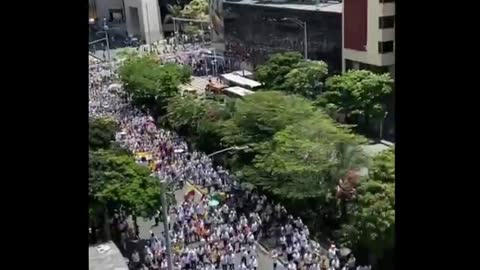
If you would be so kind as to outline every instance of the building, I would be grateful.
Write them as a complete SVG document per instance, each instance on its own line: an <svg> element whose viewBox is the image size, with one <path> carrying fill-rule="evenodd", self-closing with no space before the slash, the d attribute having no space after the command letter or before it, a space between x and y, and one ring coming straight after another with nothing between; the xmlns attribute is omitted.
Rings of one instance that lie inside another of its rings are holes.
<svg viewBox="0 0 480 270"><path fill-rule="evenodd" d="M380 73L389 72L394 79L395 67L395 4L394 0L343 0L344 5L343 18L343 57L342 70L357 69L365 69Z"/></svg>
<svg viewBox="0 0 480 270"><path fill-rule="evenodd" d="M108 22L125 22L125 10L123 0L89 0L89 18L99 21L103 20L103 18L106 18Z"/></svg>
<svg viewBox="0 0 480 270"><path fill-rule="evenodd" d="M163 31L159 0L89 0L89 18L95 20L96 24L100 26L105 18L111 27L139 38L146 41L146 43L151 43L163 39Z"/></svg>
<svg viewBox="0 0 480 270"><path fill-rule="evenodd" d="M125 6L126 16L127 32L131 35L139 36L149 44L163 39L163 33L162 22L159 3L158 0L124 0Z"/></svg>
<svg viewBox="0 0 480 270"><path fill-rule="evenodd" d="M328 64L330 72L335 73L340 72L342 68L342 4L338 2L321 3L307 0L303 1L282 1L264 2L252 0L219 0L213 0L210 6L210 13L213 31L212 38L212 44L224 44L215 46L219 52L223 52L225 57L238 63L231 68L236 69L240 68L239 63L244 61L248 64L244 67L250 70L265 62L271 54L279 52L297 51L304 55L304 43L305 37L303 25L306 24L307 32L307 49L309 59L322 60Z"/></svg>

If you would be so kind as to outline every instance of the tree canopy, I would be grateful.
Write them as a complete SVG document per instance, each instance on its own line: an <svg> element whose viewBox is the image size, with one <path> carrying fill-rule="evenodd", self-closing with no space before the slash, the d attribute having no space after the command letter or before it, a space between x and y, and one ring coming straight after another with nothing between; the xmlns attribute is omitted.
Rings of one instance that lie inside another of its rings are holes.
<svg viewBox="0 0 480 270"><path fill-rule="evenodd" d="M181 17L192 19L207 19L208 15L208 7L209 3L208 0L192 0L189 4L185 5L183 9L180 12Z"/></svg>
<svg viewBox="0 0 480 270"><path fill-rule="evenodd" d="M383 118L385 111L385 99L392 91L392 85L393 81L389 74L376 74L370 71L364 70L351 70L339 75L334 76L327 79L325 92L320 96L319 105L326 107L334 108L337 112L346 114L347 117L358 116L363 116L365 120L368 124L369 119L374 119Z"/></svg>
<svg viewBox="0 0 480 270"><path fill-rule="evenodd" d="M266 89L279 90L278 88L284 83L286 79L285 76L301 62L305 61L303 57L300 53L296 52L289 52L285 53L281 53L273 54L264 65L259 66L256 70L256 78L262 83L263 83Z"/></svg>
<svg viewBox="0 0 480 270"><path fill-rule="evenodd" d="M118 129L118 125L113 119L103 118L89 118L89 147L94 150L101 148L106 149L110 148L112 142L115 138L115 134Z"/></svg>
<svg viewBox="0 0 480 270"><path fill-rule="evenodd" d="M161 205L160 198L160 185L159 180L149 175L152 173L147 168L137 164L131 156L101 149L101 150L89 152L89 196L91 201L91 205L97 205L110 210L122 208L127 209L130 213L134 212L139 216L148 218L153 217Z"/></svg>
<svg viewBox="0 0 480 270"><path fill-rule="evenodd" d="M309 101L301 97L289 95L276 91L265 91L246 96L245 98L236 100L235 107L232 118L224 122L222 131L223 135L222 141L230 145L240 145L263 142L273 137L276 132L282 130L288 125L308 117L314 112L314 107Z"/></svg>
<svg viewBox="0 0 480 270"><path fill-rule="evenodd" d="M280 53L272 55L268 61L263 65L259 66L256 71L256 76L258 80L264 84L263 88L282 91L292 94L297 94L312 99L318 96L321 92L323 88L323 83L328 73L328 67L326 63L322 61L317 61L305 60L300 53L294 52L288 52L286 53Z"/></svg>
<svg viewBox="0 0 480 270"><path fill-rule="evenodd" d="M386 250L390 250L394 247L395 235L395 179L394 150L389 150L381 153L374 158L372 167L367 180L361 182L357 192L358 194L356 202L349 204L348 211L349 215L349 219L347 223L343 225L341 232L344 243L352 247L365 249L377 259L381 258Z"/></svg>
<svg viewBox="0 0 480 270"><path fill-rule="evenodd" d="M158 61L149 56L136 56L125 60L119 69L119 76L124 85L126 92L131 95L134 103L140 106L144 106L156 112L163 112L164 107L168 98L172 97L179 92L178 85L189 82L191 78L191 69L185 66L170 63L161 65Z"/></svg>
<svg viewBox="0 0 480 270"><path fill-rule="evenodd" d="M170 126L182 135L190 138L192 143L195 143L198 148L207 152L212 152L221 147L220 139L221 121L231 118L233 100L227 98L223 101L200 98L194 95L188 94L174 96L170 99L167 108L167 120Z"/></svg>
<svg viewBox="0 0 480 270"><path fill-rule="evenodd" d="M280 197L293 199L320 198L324 201L332 198L341 172L345 173L349 170L357 169L365 163L366 157L360 156L353 162L346 163L343 149L347 146L353 148L359 148L359 144L363 140L350 132L347 128L337 125L327 114L318 111L306 119L295 122L288 126L283 130L276 133L271 142L261 150L254 160L254 166L263 177L256 176L251 179L257 185ZM347 158L352 158L350 151Z"/></svg>
<svg viewBox="0 0 480 270"><path fill-rule="evenodd" d="M284 91L290 93L301 95L305 97L313 99L317 97L321 92L323 88L323 83L328 73L328 68L326 63L322 61L303 61L305 62L300 62L291 70L285 75L285 82L276 89Z"/></svg>

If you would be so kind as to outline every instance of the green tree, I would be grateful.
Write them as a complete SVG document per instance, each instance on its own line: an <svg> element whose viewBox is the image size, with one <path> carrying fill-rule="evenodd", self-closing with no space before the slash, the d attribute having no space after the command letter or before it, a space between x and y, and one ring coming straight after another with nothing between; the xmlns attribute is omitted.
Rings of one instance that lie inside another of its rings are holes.
<svg viewBox="0 0 480 270"><path fill-rule="evenodd" d="M361 249L367 250L370 255L369 259L373 266L382 258L386 251L393 249L395 240L395 177L394 150L383 152L374 158L372 167L369 171L369 178L365 181L361 181L357 191L357 199L353 203L349 204L348 210L349 218L348 223L345 224L340 231L343 243L358 250Z"/></svg>
<svg viewBox="0 0 480 270"><path fill-rule="evenodd" d="M303 62L300 62L291 70L285 75L285 82L276 90L281 90L289 93L301 95L308 98L312 99L317 97L321 93L323 86L323 82L326 77L328 73L328 68L326 63L322 61L307 61Z"/></svg>
<svg viewBox="0 0 480 270"><path fill-rule="evenodd" d="M189 4L185 5L185 7L180 12L181 17L192 19L207 19L208 15L208 4L209 6L208 0L192 0Z"/></svg>
<svg viewBox="0 0 480 270"><path fill-rule="evenodd" d="M112 141L114 141L116 132L119 128L117 124L113 119L105 118L89 118L89 147L94 150L101 148L106 149L110 148Z"/></svg>
<svg viewBox="0 0 480 270"><path fill-rule="evenodd" d="M389 74L376 74L370 71L364 70L351 70L342 74L328 78L326 82L326 90L321 96L318 102L321 106L328 107L338 112L346 115L348 120L356 117L363 117L367 127L370 119L383 119L385 112L385 99L392 91L392 85L393 81Z"/></svg>
<svg viewBox="0 0 480 270"><path fill-rule="evenodd" d="M160 184L158 180L150 175L148 168L138 165L131 156L101 149L101 150L89 152L89 191L90 205L89 213L102 213L103 217L104 231L106 239L111 239L110 231L108 223L110 213L115 209L125 209L130 213L134 213L138 216L148 218L152 218L161 205L160 196Z"/></svg>
<svg viewBox="0 0 480 270"><path fill-rule="evenodd" d="M126 91L131 96L133 101L137 106L144 107L151 110L155 116L159 116L165 112L164 107L168 98L172 97L179 92L179 85L189 82L191 78L191 69L185 66L168 63L161 66L156 60L149 56L143 56L141 57L133 57L125 61L119 69L119 75Z"/></svg>
<svg viewBox="0 0 480 270"><path fill-rule="evenodd" d="M275 134L269 147L256 157L255 166L269 172L274 177L259 184L267 184L274 193L283 197L300 198L326 196L334 193L338 178L338 171L345 171L349 169L358 169L358 163L348 164L349 168L338 168L346 166L343 162L341 155L343 154L342 149L346 145L359 148L360 138L353 134L349 130L334 123L328 115L319 111L310 117L293 124Z"/></svg>
<svg viewBox="0 0 480 270"><path fill-rule="evenodd" d="M221 147L220 139L221 121L231 118L232 100L228 98L224 101L201 98L190 94L178 95L170 99L167 108L167 119L169 126L175 129L180 134L189 138L189 141L201 150L207 152L213 152L217 150Z"/></svg>
<svg viewBox="0 0 480 270"><path fill-rule="evenodd" d="M302 97L289 95L276 91L265 91L246 96L245 98L236 100L235 107L232 118L223 123L223 136L222 141L229 145L238 145L251 144L263 142L271 139L276 132L282 130L288 125L307 118L313 114L314 110L312 103Z"/></svg>
<svg viewBox="0 0 480 270"><path fill-rule="evenodd" d="M253 184L283 203L292 211L300 216L310 225L316 228L323 228L339 226L338 204L334 196L339 178L344 176L339 173L361 168L366 162L366 156L358 155L355 159L351 157L351 162L344 162L348 158L344 154L350 155L353 151L345 152L344 148L359 149L359 144L365 140L355 135L347 128L336 123L327 115L319 110L306 119L296 121L281 131L277 132L270 142L259 145L256 149L258 153L253 160L253 165L245 167L242 171L243 179Z"/></svg>
<svg viewBox="0 0 480 270"><path fill-rule="evenodd" d="M207 108L205 107L206 101L192 94L186 93L182 95L177 95L169 99L167 107L167 120L170 126L182 135L185 136L192 136L195 132L200 121L206 114Z"/></svg>
<svg viewBox="0 0 480 270"><path fill-rule="evenodd" d="M296 68L298 64L305 61L303 57L300 53L296 52L288 52L282 53L273 54L265 64L260 66L256 70L256 77L262 84L263 82L265 88L268 89L278 90L284 83L286 79L285 77L292 69Z"/></svg>

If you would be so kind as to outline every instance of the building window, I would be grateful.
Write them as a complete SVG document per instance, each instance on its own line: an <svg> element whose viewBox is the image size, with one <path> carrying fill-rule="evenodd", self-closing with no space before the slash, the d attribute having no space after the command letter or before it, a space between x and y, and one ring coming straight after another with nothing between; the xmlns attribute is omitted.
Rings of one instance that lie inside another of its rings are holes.
<svg viewBox="0 0 480 270"><path fill-rule="evenodd" d="M395 2L395 0L379 0L380 3L391 3Z"/></svg>
<svg viewBox="0 0 480 270"><path fill-rule="evenodd" d="M395 17L396 16L382 16L384 17L379 17L379 27L380 29L384 29L393 28L394 27Z"/></svg>
<svg viewBox="0 0 480 270"><path fill-rule="evenodd" d="M387 41L385 42L379 42L379 53L381 54L393 52L394 48L394 41Z"/></svg>

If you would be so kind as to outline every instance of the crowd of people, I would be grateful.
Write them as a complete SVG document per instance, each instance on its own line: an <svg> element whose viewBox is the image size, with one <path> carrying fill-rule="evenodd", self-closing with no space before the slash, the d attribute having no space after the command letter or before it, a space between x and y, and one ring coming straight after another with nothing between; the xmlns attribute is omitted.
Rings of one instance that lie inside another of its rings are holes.
<svg viewBox="0 0 480 270"><path fill-rule="evenodd" d="M116 136L119 144L135 153L149 153L149 157L142 156L137 162L151 168L154 175L166 180L170 184L182 187L187 181L194 185L208 188L209 192L198 201L192 196L186 196L181 205L175 208L175 213L169 233L175 250L173 260L179 269L236 269L249 270L258 268L256 241L263 237L274 237L278 239L279 248L272 251L270 255L273 259L273 269L277 269L277 259L286 258L285 268L291 270L339 270L356 269L355 257L351 254L348 258L343 258L334 243L327 252L323 251L319 244L309 240L310 232L300 217L296 218L286 212L285 207L268 200L266 196L253 190L240 188L235 178L220 166L215 167L209 157L203 153L190 150L186 142L173 132L156 127L153 118L128 104L119 91L111 86L116 80L115 72L109 71L110 65L96 63L90 67L89 112L91 117L108 117L114 119L120 124L121 130ZM166 250L164 240L152 234L144 251L134 251L131 257L131 265L136 268L145 265L151 269L164 269L166 265ZM213 194L225 194L226 198L221 200L219 205L209 206ZM136 224L133 233L125 233L122 239L130 237L138 238L138 227ZM128 225L123 217L120 223L123 231L128 232ZM242 259L235 260L235 253Z"/></svg>

